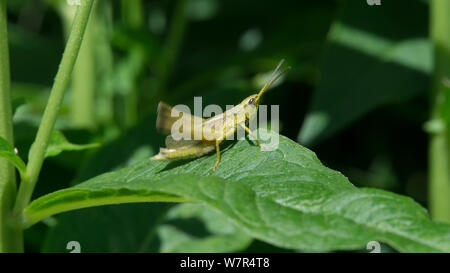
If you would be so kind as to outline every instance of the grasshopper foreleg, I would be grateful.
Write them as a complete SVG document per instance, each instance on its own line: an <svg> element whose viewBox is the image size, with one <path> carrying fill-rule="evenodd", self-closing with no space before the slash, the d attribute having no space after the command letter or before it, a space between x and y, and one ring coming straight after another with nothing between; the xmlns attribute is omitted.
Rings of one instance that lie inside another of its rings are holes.
<svg viewBox="0 0 450 273"><path fill-rule="evenodd" d="M216 142L216 146L217 160L212 170L214 173L216 170L216 168L220 162L220 146L219 148L220 143L224 140L222 139L217 139Z"/></svg>
<svg viewBox="0 0 450 273"><path fill-rule="evenodd" d="M260 148L262 148L262 144L260 142L257 138L249 128L243 124L238 124L244 129L245 129L246 132L254 138L257 144Z"/></svg>

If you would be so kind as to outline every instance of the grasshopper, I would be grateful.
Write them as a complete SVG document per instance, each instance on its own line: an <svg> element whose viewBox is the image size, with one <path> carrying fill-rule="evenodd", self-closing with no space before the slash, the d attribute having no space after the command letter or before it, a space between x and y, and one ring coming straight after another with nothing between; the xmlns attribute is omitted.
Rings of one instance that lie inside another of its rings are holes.
<svg viewBox="0 0 450 273"><path fill-rule="evenodd" d="M257 113L260 101L262 96L278 78L290 68L289 66L277 74L284 61L282 59L258 94L254 94L246 98L238 105L226 111L222 114L205 119L179 111L163 102L159 102L156 126L157 130L165 134L169 134L166 138L166 148L160 148L160 153L150 158L153 160L169 160L195 157L199 157L211 152L215 149L217 154L217 160L212 170L215 172L217 167L220 162L220 143L229 136L235 133L239 126L255 139L258 146L262 147L261 143L253 133L247 126L249 120L253 118ZM202 137L198 140L186 139L176 140L170 135L172 126L181 119L190 126L183 126L183 133L189 136L199 135Z"/></svg>

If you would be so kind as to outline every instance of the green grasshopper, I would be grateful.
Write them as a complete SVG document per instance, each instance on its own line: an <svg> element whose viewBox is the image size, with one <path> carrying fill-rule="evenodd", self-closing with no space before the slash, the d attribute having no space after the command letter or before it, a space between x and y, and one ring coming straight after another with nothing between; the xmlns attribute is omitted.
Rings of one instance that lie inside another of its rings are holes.
<svg viewBox="0 0 450 273"><path fill-rule="evenodd" d="M262 147L261 143L246 125L257 113L260 101L262 96L281 75L291 68L289 66L276 75L284 61L282 59L259 92L246 98L238 105L226 111L222 114L205 119L183 112L171 107L164 102L160 102L158 106L158 112L156 126L157 130L165 134L169 134L166 138L166 148L160 148L160 153L150 158L153 160L167 160L199 157L211 152L215 149L217 154L217 160L212 170L215 172L217 167L220 162L220 143L229 136L235 133L239 126L255 139L258 146ZM200 138L175 140L171 135L171 127L178 121L182 121L190 126L183 126L183 133L191 137L200 135Z"/></svg>

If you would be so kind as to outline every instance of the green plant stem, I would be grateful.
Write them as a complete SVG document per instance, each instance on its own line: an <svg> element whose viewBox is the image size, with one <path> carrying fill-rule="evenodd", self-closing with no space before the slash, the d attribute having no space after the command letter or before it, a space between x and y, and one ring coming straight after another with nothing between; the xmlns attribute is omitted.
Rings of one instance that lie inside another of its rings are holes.
<svg viewBox="0 0 450 273"><path fill-rule="evenodd" d="M95 17L90 19L86 28L83 40L74 69L72 76L70 115L74 127L91 129L96 127L95 97L96 83L95 45L95 34L94 29L96 25ZM61 13L65 22L67 36L69 35L70 31L71 22L73 22L74 14L66 10L72 11L71 7L62 2L62 9L64 9ZM92 13L95 13L95 4L93 7Z"/></svg>
<svg viewBox="0 0 450 273"><path fill-rule="evenodd" d="M157 95L164 99L163 95L164 95L166 87L169 77L172 72L175 61L177 59L178 55L183 39L187 23L185 11L186 7L186 0L178 0L173 16L173 18L163 52L158 75Z"/></svg>
<svg viewBox="0 0 450 273"><path fill-rule="evenodd" d="M94 38L92 28L93 25L91 21L88 26L79 55L79 57L76 65L74 71L72 86L72 101L70 110L71 118L74 126L81 128L96 128L95 97L96 83L94 49Z"/></svg>
<svg viewBox="0 0 450 273"><path fill-rule="evenodd" d="M5 159L0 159L0 252L23 252L23 234L21 229L8 226L6 219L10 217L14 203L16 193L15 172L14 166ZM6 0L0 0L0 136L6 139L13 145L14 141L13 137L12 108L10 88L9 54L7 28L7 23Z"/></svg>
<svg viewBox="0 0 450 273"><path fill-rule="evenodd" d="M142 0L132 0L134 1L126 0L121 0L121 11L123 20L125 25L130 28L135 29L140 28L143 24L143 15Z"/></svg>
<svg viewBox="0 0 450 273"><path fill-rule="evenodd" d="M444 125L441 130L432 133L430 137L429 156L429 206L432 217L436 219L450 223L450 137L449 133L450 123L450 88L446 87L443 80L450 77L450 1L446 0L434 0L430 2L431 4L431 32L434 49L434 61L435 65L432 86L432 119Z"/></svg>
<svg viewBox="0 0 450 273"><path fill-rule="evenodd" d="M72 72L78 55L94 0L83 0L77 10L69 37L50 95L35 141L30 151L25 180L21 183L14 208L14 216L21 217L24 209L30 200L43 163L45 154L56 119L66 90L69 84L70 77Z"/></svg>
<svg viewBox="0 0 450 273"><path fill-rule="evenodd" d="M121 120L123 127L128 128L133 126L137 122L138 116L138 94L134 84L131 84L121 95L121 99L123 103L123 108ZM127 0L121 0L121 13L124 26L130 30L136 30L143 27L143 9L141 0L135 0L131 1ZM138 75L143 65L142 61L145 57L141 56L140 48L132 47L127 58L129 63L135 65L137 73L133 73L133 83L135 83Z"/></svg>
<svg viewBox="0 0 450 273"><path fill-rule="evenodd" d="M111 1L103 1L101 2L97 2L96 6L93 10L97 10L95 17L96 37L96 57L102 61L96 64L96 69L100 72L98 73L106 76L101 78L103 79L98 81L98 86L96 102L96 116L98 124L107 124L105 133L115 130L115 123L113 126L114 110L114 86L111 84L106 84L104 83L113 77L114 69L114 59L112 46L110 42L110 38L112 35L112 25L113 27L112 19L113 15L112 6L113 5Z"/></svg>

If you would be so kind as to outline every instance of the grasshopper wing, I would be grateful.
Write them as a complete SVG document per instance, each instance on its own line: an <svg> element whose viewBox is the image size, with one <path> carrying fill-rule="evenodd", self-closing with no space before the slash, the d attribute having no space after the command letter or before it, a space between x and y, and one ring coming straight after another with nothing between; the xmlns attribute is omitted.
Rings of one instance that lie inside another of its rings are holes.
<svg viewBox="0 0 450 273"><path fill-rule="evenodd" d="M176 140L170 135L168 135L165 140L166 148L175 148L192 145L196 145L200 143L202 141L198 140L186 140L184 139Z"/></svg>
<svg viewBox="0 0 450 273"><path fill-rule="evenodd" d="M205 121L202 118L180 111L175 108L171 107L167 104L161 101L158 106L158 111L156 125L156 129L161 132L165 134L171 134L171 130L174 123L178 121L184 124L188 124L188 126L183 126L183 135L190 135L193 137L195 129L201 130L201 124Z"/></svg>

